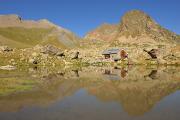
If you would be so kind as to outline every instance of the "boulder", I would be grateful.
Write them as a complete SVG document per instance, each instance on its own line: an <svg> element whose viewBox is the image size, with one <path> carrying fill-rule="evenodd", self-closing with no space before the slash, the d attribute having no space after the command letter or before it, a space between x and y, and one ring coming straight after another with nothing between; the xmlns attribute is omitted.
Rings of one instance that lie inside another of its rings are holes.
<svg viewBox="0 0 180 120"><path fill-rule="evenodd" d="M31 58L30 60L29 58L29 63L32 64L38 64L38 60Z"/></svg>
<svg viewBox="0 0 180 120"><path fill-rule="evenodd" d="M151 57L153 59L157 59L157 54L158 50L156 49L152 49L149 51L144 49L144 51L148 53Z"/></svg>
<svg viewBox="0 0 180 120"><path fill-rule="evenodd" d="M1 46L0 49L1 51L8 52L13 51L13 49L8 47L9 46Z"/></svg>
<svg viewBox="0 0 180 120"><path fill-rule="evenodd" d="M61 51L60 53L60 51L56 53L56 56L63 57L65 56L64 52Z"/></svg>
<svg viewBox="0 0 180 120"><path fill-rule="evenodd" d="M78 59L79 57L79 52L74 52L76 53L73 53L72 59Z"/></svg>
<svg viewBox="0 0 180 120"><path fill-rule="evenodd" d="M0 69L3 70L15 70L17 68L15 66L7 65L5 66L0 66Z"/></svg>
<svg viewBox="0 0 180 120"><path fill-rule="evenodd" d="M38 53L34 52L32 54L33 57L37 57L38 55Z"/></svg>
<svg viewBox="0 0 180 120"><path fill-rule="evenodd" d="M47 45L45 46L41 49L41 53L46 54L60 56L65 56L63 51L56 47L51 45Z"/></svg>

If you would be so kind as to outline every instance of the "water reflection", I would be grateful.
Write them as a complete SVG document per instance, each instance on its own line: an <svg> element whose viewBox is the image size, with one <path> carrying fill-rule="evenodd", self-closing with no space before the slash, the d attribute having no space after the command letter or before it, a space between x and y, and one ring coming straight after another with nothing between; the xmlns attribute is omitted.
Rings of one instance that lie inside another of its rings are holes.
<svg viewBox="0 0 180 120"><path fill-rule="evenodd" d="M151 73L144 77L148 77L152 79L158 79L157 72L157 70L153 70L150 72Z"/></svg>
<svg viewBox="0 0 180 120"><path fill-rule="evenodd" d="M33 89L21 92L17 92L4 96L0 96L0 118L7 119L9 115L13 117L12 112L16 112L14 114L20 118L22 117L21 112L25 112L29 119L33 119L40 115L33 116L35 110L42 114L46 113L48 111L47 115L54 116L60 119L66 116L62 113L65 111L66 115L75 117L75 119L84 116L85 119L89 118L94 119L115 119L120 118L123 116L128 119L137 119L133 116L141 116L141 119L151 119L152 115L154 115L153 111L155 111L156 105L160 104L163 99L171 94L172 94L180 89L180 73L179 75L180 67L161 67L153 66L149 67L141 66L127 66L125 67L114 68L108 67L103 68L101 67L75 68L62 69L32 68L27 70L11 71L5 72L0 70L0 79L4 77L12 78L13 77L20 79L30 78L38 82L33 87ZM110 115L103 118L99 118L101 114L105 114ZM80 114L79 117L74 115L76 110ZM55 114L55 110L59 110L58 114ZM89 114L94 113L94 118ZM148 113L153 114L149 116L148 117L147 113ZM174 107L176 114L178 111ZM178 113L175 117L180 117ZM180 94L176 95L180 98ZM96 111L97 108L100 111ZM74 112L70 111L74 109ZM164 118L162 114L161 118ZM97 113L92 112L93 110ZM46 117L50 119L49 116Z"/></svg>
<svg viewBox="0 0 180 120"><path fill-rule="evenodd" d="M79 78L79 71L77 70L72 70L77 78L78 76Z"/></svg>
<svg viewBox="0 0 180 120"><path fill-rule="evenodd" d="M120 80L126 77L128 73L128 68L122 67L123 68L114 67L116 68L113 68L109 69L111 68L107 69L107 67L104 71L104 73L105 77L106 77L110 80Z"/></svg>

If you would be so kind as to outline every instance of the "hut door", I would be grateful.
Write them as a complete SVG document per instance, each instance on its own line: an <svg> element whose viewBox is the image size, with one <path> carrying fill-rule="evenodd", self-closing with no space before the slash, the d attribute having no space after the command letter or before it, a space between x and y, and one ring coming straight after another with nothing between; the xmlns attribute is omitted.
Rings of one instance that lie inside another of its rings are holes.
<svg viewBox="0 0 180 120"><path fill-rule="evenodd" d="M108 53L106 56L105 54L105 59L109 59L110 57L110 55Z"/></svg>

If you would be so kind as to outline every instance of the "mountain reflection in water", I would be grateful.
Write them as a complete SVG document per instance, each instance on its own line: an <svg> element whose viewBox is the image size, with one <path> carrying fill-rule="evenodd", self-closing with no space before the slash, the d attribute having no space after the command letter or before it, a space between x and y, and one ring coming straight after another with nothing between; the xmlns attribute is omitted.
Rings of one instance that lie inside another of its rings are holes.
<svg viewBox="0 0 180 120"><path fill-rule="evenodd" d="M22 119L31 120L38 120L67 119L90 120L95 119L99 120L120 119L125 119L129 120L134 119L150 120L151 119L155 120L161 119L165 120L172 119L180 119L180 92L178 91L180 88L180 68L171 66L166 67L154 66L147 67L143 66L129 66L125 67L114 68L110 67L98 67L76 68L59 69L35 68L29 68L28 70L6 71L0 71L0 79L6 77L10 79L15 77L19 79L24 79L26 78L36 80L38 84L34 85L33 89L21 92L17 92L2 96L0 96L0 120Z"/></svg>

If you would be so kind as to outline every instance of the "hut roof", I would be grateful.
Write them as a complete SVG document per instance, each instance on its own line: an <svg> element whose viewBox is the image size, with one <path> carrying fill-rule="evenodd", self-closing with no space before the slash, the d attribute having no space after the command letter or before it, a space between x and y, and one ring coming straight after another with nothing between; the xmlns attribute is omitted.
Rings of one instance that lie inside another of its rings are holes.
<svg viewBox="0 0 180 120"><path fill-rule="evenodd" d="M121 50L117 48L111 48L113 49L104 50L102 53L102 55L113 54L119 54L117 53Z"/></svg>

